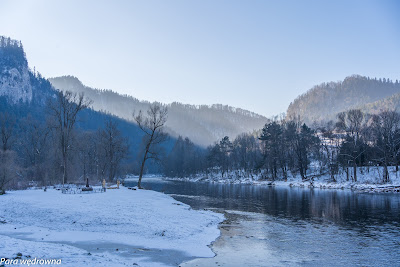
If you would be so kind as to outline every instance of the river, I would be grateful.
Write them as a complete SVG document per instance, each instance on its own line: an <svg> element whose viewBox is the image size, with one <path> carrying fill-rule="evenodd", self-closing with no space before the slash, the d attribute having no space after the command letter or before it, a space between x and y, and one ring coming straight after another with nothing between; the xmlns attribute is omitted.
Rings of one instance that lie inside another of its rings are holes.
<svg viewBox="0 0 400 267"><path fill-rule="evenodd" d="M400 194L359 193L348 190L336 190L225 184L166 181L160 178L144 178L143 186L147 189L163 192L188 205L195 209L208 209L226 214L226 221L220 225L221 235L212 245L212 249L217 255L213 258L200 258L182 264L182 266L372 266L400 266ZM137 185L132 181L125 181L126 186Z"/></svg>

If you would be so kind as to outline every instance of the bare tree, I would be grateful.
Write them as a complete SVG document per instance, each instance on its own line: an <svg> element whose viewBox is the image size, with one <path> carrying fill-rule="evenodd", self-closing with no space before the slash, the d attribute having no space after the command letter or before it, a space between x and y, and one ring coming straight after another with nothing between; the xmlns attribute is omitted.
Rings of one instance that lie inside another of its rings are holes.
<svg viewBox="0 0 400 267"><path fill-rule="evenodd" d="M14 136L16 121L15 117L7 112L0 112L0 127L1 143L1 147L3 151L6 151L10 149Z"/></svg>
<svg viewBox="0 0 400 267"><path fill-rule="evenodd" d="M44 164L48 155L48 137L50 133L50 129L35 119L29 114L27 117L21 120L22 137L20 142L26 166L28 169L28 177L31 179L41 179L44 184L45 168Z"/></svg>
<svg viewBox="0 0 400 267"><path fill-rule="evenodd" d="M377 160L384 168L383 178L383 182L389 182L390 177L389 176L388 166L392 164L396 164L396 171L397 169L397 158L399 153L400 137L399 133L400 131L400 116L397 112L393 111L383 111L376 115L373 115L372 120L372 130L374 134L375 146L379 151Z"/></svg>
<svg viewBox="0 0 400 267"><path fill-rule="evenodd" d="M162 106L157 103L153 103L147 111L147 116L144 116L141 109L138 114L133 113L133 116L136 122L144 134L144 142L145 146L144 155L141 164L139 177L138 184L138 188L142 188L141 186L141 182L146 161L150 159L160 160L159 156L159 152L156 146L163 142L167 139L167 135L164 131L164 126L167 120L167 116L168 112L167 108Z"/></svg>
<svg viewBox="0 0 400 267"><path fill-rule="evenodd" d="M356 183L357 181L357 162L359 162L365 150L362 145L363 145L363 141L361 137L361 133L366 126L367 119L365 115L361 110L357 109L353 109L346 112L342 112L337 115L338 121L335 126L340 130L344 131L347 135L347 141L345 142L346 148L346 152L341 155L348 159L348 161L353 163L353 178Z"/></svg>
<svg viewBox="0 0 400 267"><path fill-rule="evenodd" d="M19 168L16 162L16 158L17 156L15 151L8 150L6 151L0 149L0 195L4 194L5 190L5 186L8 184L18 176L18 172Z"/></svg>
<svg viewBox="0 0 400 267"><path fill-rule="evenodd" d="M109 182L114 179L117 173L122 160L127 157L128 153L128 143L127 139L123 137L121 132L118 128L116 122L109 119L105 123L105 127L98 132L99 143L101 151L101 157L103 162L102 167L102 174L108 173L107 174Z"/></svg>
<svg viewBox="0 0 400 267"><path fill-rule="evenodd" d="M85 131L79 133L79 139L77 142L76 151L78 155L79 163L81 167L81 174L83 171L83 179L82 181L86 182L86 179L96 176L96 167L98 160L99 156L98 149L98 143L95 132Z"/></svg>
<svg viewBox="0 0 400 267"><path fill-rule="evenodd" d="M6 185L16 178L18 169L16 162L17 155L15 151L10 150L13 142L14 136L15 131L16 121L15 117L7 112L0 112L0 135L1 139L0 156L0 195L4 193L5 187Z"/></svg>
<svg viewBox="0 0 400 267"><path fill-rule="evenodd" d="M321 142L321 146L320 161L322 161L322 164L326 166L332 182L336 182L335 176L338 172L338 156L340 149L340 139L339 135L335 131L334 121L330 121L326 123L326 125L318 128L322 135Z"/></svg>
<svg viewBox="0 0 400 267"><path fill-rule="evenodd" d="M78 95L76 93L59 91L56 96L55 100L49 102L48 106L50 114L53 119L53 123L52 128L56 130L57 137L62 155L63 182L63 186L67 182L68 174L67 172L68 170L67 166L69 153L71 149L74 126L76 122L77 118L77 114L82 110L88 107L92 102L88 98L84 98L84 94L82 93Z"/></svg>

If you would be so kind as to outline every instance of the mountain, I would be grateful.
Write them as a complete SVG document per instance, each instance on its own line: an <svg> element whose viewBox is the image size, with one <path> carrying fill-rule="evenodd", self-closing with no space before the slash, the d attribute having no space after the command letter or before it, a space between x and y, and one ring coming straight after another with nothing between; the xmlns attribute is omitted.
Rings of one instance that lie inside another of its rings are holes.
<svg viewBox="0 0 400 267"><path fill-rule="evenodd" d="M234 138L241 133L261 129L267 120L265 117L249 111L224 105L217 104L210 106L206 105L194 106L175 102L167 105L168 109L168 117L167 124L168 132L174 136L181 135L185 137L189 137L193 142L199 145L206 146L211 144L225 136ZM110 90L104 90L94 89L84 85L78 78L71 76L61 76L63 77L50 78L49 80L55 88L66 91L79 92L84 92L84 94L94 101L93 107L95 110L108 112L121 118L128 120L132 120L132 114L134 110L146 110L151 103L139 100L131 96L119 94Z"/></svg>
<svg viewBox="0 0 400 267"><path fill-rule="evenodd" d="M379 111L388 110L395 110L399 112L400 110L400 93L397 93L393 95L380 100L363 105L358 107L359 108L363 111L367 113L375 114L381 112Z"/></svg>
<svg viewBox="0 0 400 267"><path fill-rule="evenodd" d="M29 118L33 121L45 124L48 113L47 103L49 99L55 98L57 91L48 80L41 76L40 73L30 70L22 44L18 41L8 38L0 36L0 113L8 112L16 121L16 125L22 125L25 118ZM130 146L130 157L127 162L132 165L137 164L138 153L142 144L143 133L136 124L109 114L101 112L89 108L83 110L79 113L76 125L78 130L85 132L90 131L92 132L104 128L105 122L110 120L117 123L119 129L124 137L126 137ZM170 138L165 145L166 151L170 150L175 142L175 138ZM157 164L149 162L148 168L152 173L157 172L158 167ZM20 127L16 127L16 135L19 136L23 134L23 129Z"/></svg>
<svg viewBox="0 0 400 267"><path fill-rule="evenodd" d="M346 77L343 81L325 83L315 86L295 99L289 106L287 110L287 117L290 118L299 116L305 122L309 124L315 122L335 120L337 113L355 108L360 108L366 112L373 113L386 108L386 104L390 102L394 106L398 105L399 97L395 97L396 94L400 94L400 85L399 81L392 82L391 80L385 78L381 79L371 78L358 75Z"/></svg>
<svg viewBox="0 0 400 267"><path fill-rule="evenodd" d="M32 87L30 81L30 74L23 48L21 43L15 40L11 40L10 38L0 37L0 76L0 96L8 96L13 103L18 101L27 102L32 100Z"/></svg>
<svg viewBox="0 0 400 267"><path fill-rule="evenodd" d="M32 112L37 109L41 109L46 105L47 99L54 96L56 92L48 80L44 78L38 72L32 72L29 68L25 53L21 42L0 36L0 95L3 105L13 106L20 107L24 106L30 108Z"/></svg>

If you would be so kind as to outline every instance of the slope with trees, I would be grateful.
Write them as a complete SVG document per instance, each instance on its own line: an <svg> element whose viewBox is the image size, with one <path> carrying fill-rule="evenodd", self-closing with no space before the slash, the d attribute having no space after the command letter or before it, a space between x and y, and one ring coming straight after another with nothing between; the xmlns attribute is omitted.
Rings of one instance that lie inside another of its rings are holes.
<svg viewBox="0 0 400 267"><path fill-rule="evenodd" d="M399 81L393 81L384 78L380 79L365 77L357 75L346 77L343 81L335 82L323 83L314 87L305 93L296 98L289 106L287 110L287 118L291 118L300 117L300 119L309 124L315 122L334 120L338 113L351 109L360 108L366 113L373 113L372 107L368 105L400 93L400 85ZM379 108L375 108L375 112L380 112ZM384 105L379 106L384 108Z"/></svg>
<svg viewBox="0 0 400 267"><path fill-rule="evenodd" d="M109 114L95 111L89 108L90 101L86 96L72 92L59 91L53 88L49 81L41 76L37 71L30 70L21 43L7 38L0 38L0 80L4 82L0 87L0 186L1 193L6 188L20 188L31 184L46 185L67 182L78 182L83 183L88 177L92 181L100 181L104 179L111 181L125 173L139 173L138 163L144 134L136 124L116 117ZM161 165L150 160L143 171L145 173L149 172L156 173L161 171ZM29 97L21 94L18 88L12 88L7 84L13 84L17 87L28 86L32 91ZM26 71L28 76L27 80L19 80L7 73ZM162 145L167 151L173 146L174 138Z"/></svg>
<svg viewBox="0 0 400 267"><path fill-rule="evenodd" d="M265 117L249 111L220 104L210 105L199 105L199 106L183 104L175 102L167 105L169 116L166 126L167 132L173 136L177 137L180 135L189 137L195 143L204 147L225 136L233 138L244 132L252 131L261 127L266 121ZM61 76L63 77L49 78L50 82L57 88L64 91L69 90L69 91L79 93L84 92L88 97L94 101L93 108L100 111L105 111L124 119L129 120L133 120L131 115L134 110L147 110L151 103L144 101L140 101L133 97L126 95L121 95L110 90L100 90L91 88L82 84L76 77L68 76Z"/></svg>
<svg viewBox="0 0 400 267"><path fill-rule="evenodd" d="M258 133L250 134L242 134L232 141L225 137L203 151L195 151L189 146L184 146L187 141L180 138L166 160L166 175L176 177L191 177L195 179L218 180L234 182L262 180L277 181L285 181L289 178L312 184L320 179L325 182L332 183L342 182L349 183L359 183L359 176L363 176L362 183L367 179L370 183L385 184L391 183L393 178L398 182L400 158L400 114L395 111L383 111L377 114L365 114L359 108L340 113L334 123L330 122L313 129L299 120L270 120ZM189 152L201 162L196 169L193 162L185 160L181 155L185 155Z"/></svg>

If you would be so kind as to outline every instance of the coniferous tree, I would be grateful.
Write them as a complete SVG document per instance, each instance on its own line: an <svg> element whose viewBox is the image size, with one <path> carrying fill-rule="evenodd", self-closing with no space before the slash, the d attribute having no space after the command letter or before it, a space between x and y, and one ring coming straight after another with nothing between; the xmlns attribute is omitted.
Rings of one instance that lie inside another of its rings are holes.
<svg viewBox="0 0 400 267"><path fill-rule="evenodd" d="M273 121L274 122L267 123L262 130L262 132L259 138L264 144L264 149L263 154L264 160L264 164L266 164L270 171L274 180L278 177L278 170L281 166L284 169L282 165L282 158L281 160L283 133L282 128L277 122Z"/></svg>

